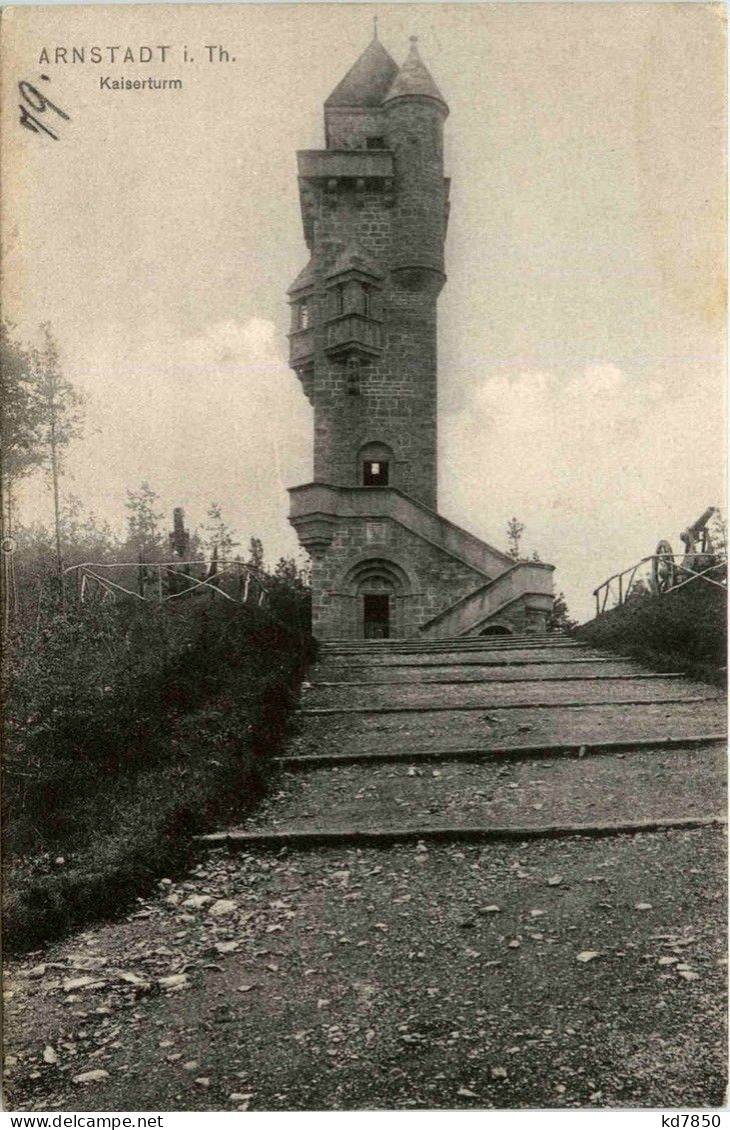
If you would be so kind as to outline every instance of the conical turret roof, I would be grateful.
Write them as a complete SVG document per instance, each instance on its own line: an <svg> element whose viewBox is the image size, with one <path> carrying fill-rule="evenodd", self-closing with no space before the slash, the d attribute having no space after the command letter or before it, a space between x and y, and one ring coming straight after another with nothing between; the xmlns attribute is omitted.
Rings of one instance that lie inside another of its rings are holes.
<svg viewBox="0 0 730 1130"><path fill-rule="evenodd" d="M448 109L447 104L422 60L417 48L417 38L412 36L409 54L393 80L391 85L384 99L386 103L400 97L409 96L421 96L435 99Z"/></svg>
<svg viewBox="0 0 730 1130"><path fill-rule="evenodd" d="M359 107L380 106L398 71L398 66L378 39L375 37L324 103L326 107Z"/></svg>

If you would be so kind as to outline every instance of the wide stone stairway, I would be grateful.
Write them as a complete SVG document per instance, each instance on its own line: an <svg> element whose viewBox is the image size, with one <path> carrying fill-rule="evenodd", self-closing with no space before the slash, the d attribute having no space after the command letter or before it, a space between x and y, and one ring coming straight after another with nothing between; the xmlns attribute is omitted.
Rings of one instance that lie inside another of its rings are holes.
<svg viewBox="0 0 730 1130"><path fill-rule="evenodd" d="M522 839L583 833L596 835L718 823L724 821L726 720L724 697L718 690L676 674L650 671L631 659L600 653L570 638L553 635L430 641L345 642L324 644L302 692L298 730L279 759L281 774L273 792L246 825L205 838L251 848L254 844Z"/></svg>
<svg viewBox="0 0 730 1130"><path fill-rule="evenodd" d="M263 803L243 825L204 838L209 848L185 875L167 877L123 919L93 927L9 966L7 1060L13 1109L125 1111L597 1108L701 1108L722 1106L726 1092L726 877L723 785L725 709L716 689L593 651L567 638L326 644L303 689L298 720Z"/></svg>

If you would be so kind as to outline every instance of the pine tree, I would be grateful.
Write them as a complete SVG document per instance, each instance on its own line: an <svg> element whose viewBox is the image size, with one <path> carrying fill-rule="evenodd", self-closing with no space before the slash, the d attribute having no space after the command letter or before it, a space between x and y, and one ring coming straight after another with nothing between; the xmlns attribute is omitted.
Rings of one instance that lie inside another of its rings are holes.
<svg viewBox="0 0 730 1130"><path fill-rule="evenodd" d="M3 534L11 534L14 491L18 481L41 465L43 458L40 405L35 394L35 376L32 356L29 350L13 339L11 325L0 321L0 496L2 500Z"/></svg>
<svg viewBox="0 0 730 1130"><path fill-rule="evenodd" d="M548 631L562 631L569 632L578 627L578 622L570 617L565 596L562 591L555 597L552 611L548 614L546 627Z"/></svg>
<svg viewBox="0 0 730 1130"><path fill-rule="evenodd" d="M263 571L264 567L264 554L262 542L259 538L251 537L249 547L249 557L246 564L253 569L259 571Z"/></svg>
<svg viewBox="0 0 730 1130"><path fill-rule="evenodd" d="M130 560L138 560L147 562L161 559L164 540L159 524L163 516L162 512L155 509L160 498L145 479L137 491L127 490L127 500L125 504L128 511L127 520L127 550Z"/></svg>
<svg viewBox="0 0 730 1130"><path fill-rule="evenodd" d="M216 554L219 561L231 558L233 549L237 547L240 543L234 540L235 532L223 519L221 508L217 502L211 502L206 515L207 521L203 529L203 543L209 556Z"/></svg>
<svg viewBox="0 0 730 1130"><path fill-rule="evenodd" d="M83 398L62 374L58 348L49 323L41 325L45 345L39 350L33 350L31 355L34 374L34 385L33 394L39 421L40 443L42 454L41 463L49 474L53 496L56 561L57 571L60 577L63 569L61 522L60 479L63 472L63 458L64 450L72 440L81 437L83 422Z"/></svg>
<svg viewBox="0 0 730 1130"><path fill-rule="evenodd" d="M508 547L507 552L514 562L520 561L520 545L521 539L526 527L514 515L509 521L507 527L507 533Z"/></svg>

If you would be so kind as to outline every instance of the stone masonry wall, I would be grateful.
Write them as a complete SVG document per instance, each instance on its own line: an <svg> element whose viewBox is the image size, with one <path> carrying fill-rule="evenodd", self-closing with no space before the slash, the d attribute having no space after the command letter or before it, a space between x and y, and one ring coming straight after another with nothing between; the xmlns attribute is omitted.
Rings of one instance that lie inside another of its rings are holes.
<svg viewBox="0 0 730 1130"><path fill-rule="evenodd" d="M337 150L365 148L367 139L383 135L385 128L384 112L380 107L363 108L325 107L325 118L328 148Z"/></svg>
<svg viewBox="0 0 730 1130"><path fill-rule="evenodd" d="M322 208L315 225L315 254L316 260L314 404L315 408L314 479L344 485L358 485L360 471L356 458L359 447L368 442L387 443L396 454L390 482L435 510L437 501L436 423L436 295L432 286L408 291L394 284L389 275L393 209L386 206L382 192L372 192L365 195L362 207L356 207L352 188L342 187L335 209ZM383 354L361 365L360 395L348 395L345 362L327 357L324 351L326 275L344 249L356 243L382 273Z"/></svg>
<svg viewBox="0 0 730 1130"><path fill-rule="evenodd" d="M367 558L391 561L409 575L409 592L395 596L401 610L395 634L405 637L416 636L419 624L429 619L454 601L477 588L485 580L483 575L440 550L390 519L339 518L332 544L323 556L313 562L313 633L320 639L352 638L360 634L356 627L359 604L353 588L348 591L347 573Z"/></svg>

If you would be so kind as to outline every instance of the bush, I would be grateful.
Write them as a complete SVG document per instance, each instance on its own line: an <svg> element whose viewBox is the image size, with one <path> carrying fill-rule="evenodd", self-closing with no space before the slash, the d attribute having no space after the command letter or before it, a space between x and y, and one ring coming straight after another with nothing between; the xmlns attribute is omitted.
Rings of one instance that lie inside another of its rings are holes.
<svg viewBox="0 0 730 1130"><path fill-rule="evenodd" d="M6 744L4 767L5 940L10 949L26 948L124 908L160 875L187 867L195 851L191 836L230 816L238 818L262 791L268 758L280 742L311 647L310 637L296 625L290 629L268 610L219 602L172 606L89 605L53 614L36 632L31 624L15 631L6 648Z"/></svg>
<svg viewBox="0 0 730 1130"><path fill-rule="evenodd" d="M718 685L724 685L727 644L727 593L718 587L701 582L695 582L662 595L642 594L577 629L576 636L592 646L606 648L637 657L664 671L679 670L701 680Z"/></svg>

